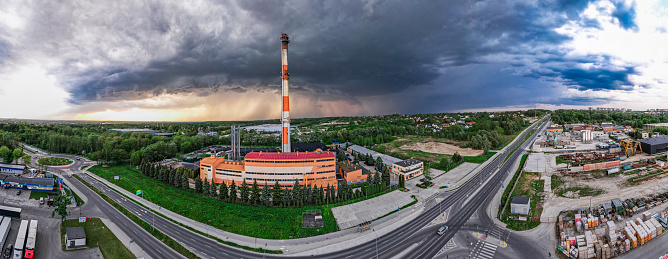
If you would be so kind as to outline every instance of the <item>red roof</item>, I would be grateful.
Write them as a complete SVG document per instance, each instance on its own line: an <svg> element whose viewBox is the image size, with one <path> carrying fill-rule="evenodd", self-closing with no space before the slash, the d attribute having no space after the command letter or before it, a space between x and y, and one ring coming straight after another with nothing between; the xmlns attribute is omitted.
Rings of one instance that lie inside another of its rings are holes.
<svg viewBox="0 0 668 259"><path fill-rule="evenodd" d="M285 160L307 159L328 158L335 158L335 153L328 151L322 152L308 152L310 153L302 152L291 152L287 153L269 152L259 153L261 152L253 152L249 153L245 156L245 160L252 159L262 159Z"/></svg>

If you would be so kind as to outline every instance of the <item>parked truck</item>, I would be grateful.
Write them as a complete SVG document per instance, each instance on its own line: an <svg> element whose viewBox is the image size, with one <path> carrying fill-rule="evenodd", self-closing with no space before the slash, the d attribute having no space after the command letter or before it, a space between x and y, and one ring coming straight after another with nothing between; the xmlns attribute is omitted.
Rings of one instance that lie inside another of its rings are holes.
<svg viewBox="0 0 668 259"><path fill-rule="evenodd" d="M4 247L4 245L7 239L7 237L11 227L11 218L7 217L4 217L0 216L0 248Z"/></svg>

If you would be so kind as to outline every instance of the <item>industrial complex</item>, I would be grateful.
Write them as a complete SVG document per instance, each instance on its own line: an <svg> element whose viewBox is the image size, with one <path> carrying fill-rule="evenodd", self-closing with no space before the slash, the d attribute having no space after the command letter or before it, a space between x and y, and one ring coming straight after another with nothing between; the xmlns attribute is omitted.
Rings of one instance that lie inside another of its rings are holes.
<svg viewBox="0 0 668 259"><path fill-rule="evenodd" d="M278 183L282 186L291 188L297 180L301 185L314 186L331 186L337 189L335 153L318 149L313 152L292 152L290 138L289 96L288 49L289 38L287 34L281 34L282 77L282 119L281 150L286 152L250 152L243 157L243 161L236 161L240 156L240 132L233 130L232 141L232 159L218 156L213 156L203 159L200 163L200 179L215 183L223 183L240 185L244 182L251 183L255 181L272 185Z"/></svg>

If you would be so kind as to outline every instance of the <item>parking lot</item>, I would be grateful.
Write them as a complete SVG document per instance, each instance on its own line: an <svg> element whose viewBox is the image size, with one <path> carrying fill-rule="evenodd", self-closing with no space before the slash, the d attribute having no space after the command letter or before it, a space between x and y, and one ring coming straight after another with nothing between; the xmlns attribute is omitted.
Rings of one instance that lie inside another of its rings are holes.
<svg viewBox="0 0 668 259"><path fill-rule="evenodd" d="M50 207L45 204L40 204L38 200L29 199L30 191L22 190L20 195L17 195L17 189L0 189L0 205L22 208L21 218L11 218L11 224L10 231L4 244L2 244L2 251L11 244L14 245L18 234L18 230L22 220L38 220L37 235L35 253L35 258L103 258L99 248L94 248L82 250L65 252L61 250L60 229L61 220L59 216L51 217L51 213L55 207Z"/></svg>

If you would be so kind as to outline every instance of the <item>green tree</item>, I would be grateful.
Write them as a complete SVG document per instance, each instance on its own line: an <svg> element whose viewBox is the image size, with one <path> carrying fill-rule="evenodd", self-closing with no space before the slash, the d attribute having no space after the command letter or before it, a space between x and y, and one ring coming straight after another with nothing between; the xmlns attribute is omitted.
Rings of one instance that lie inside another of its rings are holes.
<svg viewBox="0 0 668 259"><path fill-rule="evenodd" d="M25 154L23 157L23 160L26 165L32 164L31 163L31 156L29 154Z"/></svg>
<svg viewBox="0 0 668 259"><path fill-rule="evenodd" d="M210 183L208 179L204 179L203 181L202 192L203 195L208 196L210 193Z"/></svg>
<svg viewBox="0 0 668 259"><path fill-rule="evenodd" d="M355 155L353 163L357 165L358 163L359 165L359 159L357 155Z"/></svg>
<svg viewBox="0 0 668 259"><path fill-rule="evenodd" d="M286 207L288 207L290 206L292 201L292 197L290 189L286 188L284 188L282 194L282 205Z"/></svg>
<svg viewBox="0 0 668 259"><path fill-rule="evenodd" d="M261 191L260 200L261 204L265 206L269 206L271 204L269 204L271 197L271 195L270 188L266 182Z"/></svg>
<svg viewBox="0 0 668 259"><path fill-rule="evenodd" d="M188 190L190 187L188 177L185 172L181 174L181 179L182 183L181 184L181 188L184 189ZM199 177L195 178L198 179L199 179Z"/></svg>
<svg viewBox="0 0 668 259"><path fill-rule="evenodd" d="M404 175L400 175L399 180L399 187L401 188L405 188L405 182Z"/></svg>
<svg viewBox="0 0 668 259"><path fill-rule="evenodd" d="M250 195L250 204L252 204L254 205L259 203L260 199L261 189L260 191L259 186L256 180L254 180L251 188Z"/></svg>
<svg viewBox="0 0 668 259"><path fill-rule="evenodd" d="M274 206L278 206L281 204L282 200L282 189L280 184L276 181L271 191L272 191L272 202Z"/></svg>
<svg viewBox="0 0 668 259"><path fill-rule="evenodd" d="M4 163L11 163L13 160L13 155L10 149L6 146L2 146L1 148L0 146L0 158L2 158Z"/></svg>
<svg viewBox="0 0 668 259"><path fill-rule="evenodd" d="M322 199L320 195L319 189L317 185L314 185L313 192L313 204L318 205L320 204Z"/></svg>
<svg viewBox="0 0 668 259"><path fill-rule="evenodd" d="M346 157L343 151L341 151L337 153L336 158L338 162L345 161L346 159Z"/></svg>
<svg viewBox="0 0 668 259"><path fill-rule="evenodd" d="M243 204L247 204L249 199L249 189L247 184L245 180L244 180L241 185L240 188L240 197L241 201Z"/></svg>
<svg viewBox="0 0 668 259"><path fill-rule="evenodd" d="M441 159L439 163L439 166L447 171L448 169L449 171L450 163L449 158L445 157Z"/></svg>
<svg viewBox="0 0 668 259"><path fill-rule="evenodd" d="M217 191L218 187L217 188L218 184L214 182L210 185L209 195L214 198L218 196L218 195Z"/></svg>
<svg viewBox="0 0 668 259"><path fill-rule="evenodd" d="M224 201L228 200L229 194L229 190L226 183L224 182L223 181L220 185L219 192L219 199Z"/></svg>
<svg viewBox="0 0 668 259"><path fill-rule="evenodd" d="M195 178L195 192L199 194L201 194L203 191L203 180L202 182L201 178Z"/></svg>
<svg viewBox="0 0 668 259"><path fill-rule="evenodd" d="M237 187L235 181L233 180L229 187L230 187L229 196L229 200L232 202L236 202L238 196Z"/></svg>
<svg viewBox="0 0 668 259"><path fill-rule="evenodd" d="M18 159L22 157L23 155L23 151L22 153L21 149L17 148L15 150L14 148L13 154L13 158L15 158L17 163L18 163Z"/></svg>
<svg viewBox="0 0 668 259"><path fill-rule="evenodd" d="M293 189L292 191L293 197L292 202L295 206L299 207L302 205L303 195L302 191L303 191L298 179L295 179L295 181L293 185Z"/></svg>
<svg viewBox="0 0 668 259"><path fill-rule="evenodd" d="M57 214L61 216L61 224L63 224L65 219L67 215L67 205L71 204L71 199L67 196L61 193L54 198L54 204L55 208L52 212L52 219Z"/></svg>
<svg viewBox="0 0 668 259"><path fill-rule="evenodd" d="M137 165L141 163L141 159L142 159L140 151L132 151L130 154L130 161L132 165Z"/></svg>
<svg viewBox="0 0 668 259"><path fill-rule="evenodd" d="M378 156L375 162L375 165L376 171L381 171L384 165L382 160L379 155L379 158Z"/></svg>
<svg viewBox="0 0 668 259"><path fill-rule="evenodd" d="M432 177L432 172L430 171L430 167L429 165L425 163L423 167L423 175L427 181L431 181Z"/></svg>

